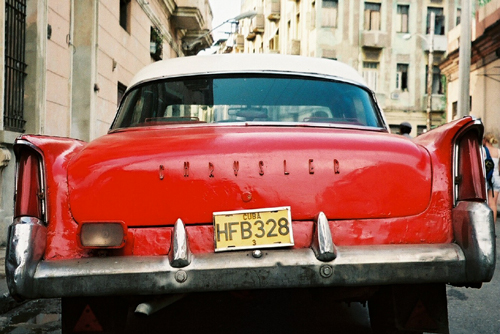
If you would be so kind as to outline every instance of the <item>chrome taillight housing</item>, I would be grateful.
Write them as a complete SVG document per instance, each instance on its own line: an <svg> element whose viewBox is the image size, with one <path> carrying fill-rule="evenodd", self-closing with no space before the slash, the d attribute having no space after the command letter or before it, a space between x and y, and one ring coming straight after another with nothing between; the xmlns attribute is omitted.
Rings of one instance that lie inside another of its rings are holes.
<svg viewBox="0 0 500 334"><path fill-rule="evenodd" d="M466 128L463 132L459 133L455 141L454 152L454 200L455 204L459 201L486 201L486 189L485 174L482 144L483 127L480 122L476 121L473 126Z"/></svg>
<svg viewBox="0 0 500 334"><path fill-rule="evenodd" d="M45 180L42 155L38 149L30 143L18 140L14 148L16 159L16 173L14 207L14 218L21 217L35 217L46 223L45 188Z"/></svg>

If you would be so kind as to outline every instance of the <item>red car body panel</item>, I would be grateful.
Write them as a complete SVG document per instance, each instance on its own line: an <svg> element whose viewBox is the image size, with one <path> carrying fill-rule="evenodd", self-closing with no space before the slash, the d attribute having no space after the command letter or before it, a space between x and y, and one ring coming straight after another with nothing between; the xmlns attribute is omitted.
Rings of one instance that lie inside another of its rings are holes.
<svg viewBox="0 0 500 334"><path fill-rule="evenodd" d="M438 149L444 146L450 147L456 132L473 120L466 117L419 137L413 142L400 137L369 131L365 134L353 130L313 128L277 128L233 126L211 127L168 127L139 131L135 129L113 133L86 145L76 140L38 136L22 136L42 151L47 170L48 236L45 259L60 259L91 256L90 251L81 248L76 241L77 223L89 221L124 221L129 227L126 246L113 253L127 255L163 255L169 252L174 221L182 215L193 253L213 252L212 211L259 208L286 205L292 205L295 248L310 247L315 215L322 210L330 221L333 241L338 245L358 245L408 243L447 243L453 240L450 212L452 206L451 169L452 152ZM349 159L355 150L364 161ZM189 176L185 176L184 161L189 161ZM259 161L264 161L264 175L260 175ZM334 205L339 195L342 199L342 207ZM215 194L224 201L210 202ZM322 193L321 198L310 198L312 193ZM235 173L233 161L239 161L239 169ZM259 146L250 139L259 135ZM213 177L210 177L209 163L213 163ZM335 173L335 159L338 163L338 174ZM288 194L294 194L293 202L289 199ZM163 181L159 166L163 165ZM406 183L405 179L413 179L412 184ZM309 169L311 159L314 173ZM327 154L328 149L334 151L333 155ZM380 186L388 184L387 191ZM250 193L251 200L244 198Z"/></svg>
<svg viewBox="0 0 500 334"><path fill-rule="evenodd" d="M69 165L70 206L76 222L95 221L123 221L130 227L173 225L179 217L186 224L211 223L213 212L220 211L274 207L288 205L292 206L292 220L311 220L322 210L329 219L358 219L400 217L419 214L428 207L431 191L431 169L429 156L425 150L410 141L387 134L340 129L306 128L234 127L200 127L147 129L114 133L92 142ZM402 191L401 186L408 178L414 181L413 191ZM334 205L337 199L342 199L342 206Z"/></svg>

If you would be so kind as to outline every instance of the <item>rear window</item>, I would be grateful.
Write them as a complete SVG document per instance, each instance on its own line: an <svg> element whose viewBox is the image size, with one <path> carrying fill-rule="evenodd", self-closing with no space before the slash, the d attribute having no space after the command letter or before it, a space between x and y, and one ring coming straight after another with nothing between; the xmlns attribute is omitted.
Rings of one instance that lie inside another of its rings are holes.
<svg viewBox="0 0 500 334"><path fill-rule="evenodd" d="M126 94L111 129L143 126L162 125L170 123L218 123L241 122L325 123L338 123L381 128L383 124L379 113L369 92L360 87L343 82L299 77L273 76L221 76L179 78L152 82L136 87Z"/></svg>

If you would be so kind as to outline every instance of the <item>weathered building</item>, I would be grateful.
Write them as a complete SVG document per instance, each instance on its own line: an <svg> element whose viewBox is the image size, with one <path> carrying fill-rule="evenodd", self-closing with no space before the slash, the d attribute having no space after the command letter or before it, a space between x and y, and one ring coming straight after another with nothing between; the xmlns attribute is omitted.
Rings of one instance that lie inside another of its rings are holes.
<svg viewBox="0 0 500 334"><path fill-rule="evenodd" d="M447 42L446 33L457 25L460 19L460 0L372 0L368 1L352 0L243 0L242 11L256 10L257 15L251 19L241 20L237 34L222 47L221 52L277 53L336 59L351 65L363 74L369 86L376 91L378 100L385 111L389 123L395 132L402 121L410 122L413 126L412 134L417 135L427 129L427 83L432 83L430 125L434 127L444 123L445 97L445 88L438 66L446 51ZM428 81L427 68L429 57L430 41L431 13L434 13L434 36L432 40L432 73Z"/></svg>
<svg viewBox="0 0 500 334"><path fill-rule="evenodd" d="M2 170L0 208L0 245L6 238L6 228L12 217L15 165L13 159L12 146L16 137L22 133L29 133L71 137L88 141L106 133L114 117L118 101L135 73L144 66L159 59L185 56L212 45L210 34L212 15L208 0L69 0L7 0L0 2L0 57L5 60L1 63L0 101L3 107L0 119L0 166ZM198 42L190 51L182 46L194 40Z"/></svg>
<svg viewBox="0 0 500 334"><path fill-rule="evenodd" d="M500 114L499 110L500 98L500 0L482 1L475 13L475 17L472 21L472 35L470 77L470 114L481 119L485 125L486 131L493 132L499 139L500 135ZM451 30L448 36L448 55L441 65L442 74L446 75L448 83L446 117L448 121L457 117L457 108L460 91L458 76L460 27Z"/></svg>

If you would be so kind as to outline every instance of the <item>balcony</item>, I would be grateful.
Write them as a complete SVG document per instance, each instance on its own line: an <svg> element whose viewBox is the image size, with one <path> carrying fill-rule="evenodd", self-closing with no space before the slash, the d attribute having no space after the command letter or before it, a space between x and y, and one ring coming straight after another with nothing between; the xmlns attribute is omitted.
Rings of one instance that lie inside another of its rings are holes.
<svg viewBox="0 0 500 334"><path fill-rule="evenodd" d="M255 33L263 33L264 31L265 23L265 19L264 14L258 14L251 20L250 31L251 31Z"/></svg>
<svg viewBox="0 0 500 334"><path fill-rule="evenodd" d="M182 40L183 42L183 50L186 55L195 55L200 51L211 46L213 43L213 39L211 34L206 30L197 31L193 31L187 30Z"/></svg>
<svg viewBox="0 0 500 334"><path fill-rule="evenodd" d="M289 54L294 55L300 55L300 51L301 41L299 40L291 40L291 42L289 46Z"/></svg>
<svg viewBox="0 0 500 334"><path fill-rule="evenodd" d="M256 16L251 19L250 25L248 29L248 33L246 35L246 39L249 40L254 40L257 34L260 34L264 32L264 28L265 22L264 14L257 14Z"/></svg>
<svg viewBox="0 0 500 334"><path fill-rule="evenodd" d="M212 36L209 32L211 31L211 24L212 16L207 0L175 0L176 7L171 16L172 28L178 30L182 38L184 55L192 55L210 46L213 42Z"/></svg>
<svg viewBox="0 0 500 334"><path fill-rule="evenodd" d="M434 35L433 42L434 51L437 52L446 52L447 50L448 43L448 39L446 35ZM425 51L429 51L430 46L429 45L427 41L429 40L430 35L425 35L425 39L423 38L421 39L422 43L422 49Z"/></svg>
<svg viewBox="0 0 500 334"><path fill-rule="evenodd" d="M266 9L266 14L268 19L272 21L276 21L280 19L281 9L279 0L272 0L271 2L267 4Z"/></svg>
<svg viewBox="0 0 500 334"><path fill-rule="evenodd" d="M254 40L256 36L256 33L252 31L249 31L246 36L246 39L250 41Z"/></svg>
<svg viewBox="0 0 500 334"><path fill-rule="evenodd" d="M437 112L444 111L446 108L446 103L445 96L441 94L432 94L431 107L432 113ZM426 109L427 105L427 94L425 94L422 98L422 102L423 109Z"/></svg>
<svg viewBox="0 0 500 334"><path fill-rule="evenodd" d="M206 1L202 0L177 0L177 7L172 15L172 21L176 29L197 30L201 30L205 28L205 21L209 22L212 18L204 17L203 13L206 11Z"/></svg>
<svg viewBox="0 0 500 334"><path fill-rule="evenodd" d="M375 30L366 30L361 32L361 46L364 47L376 48L380 49L385 48L389 46L389 40L388 35L386 32Z"/></svg>
<svg viewBox="0 0 500 334"><path fill-rule="evenodd" d="M238 50L243 50L244 48L244 36L241 34L237 34L234 40L234 47Z"/></svg>

